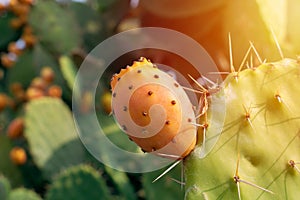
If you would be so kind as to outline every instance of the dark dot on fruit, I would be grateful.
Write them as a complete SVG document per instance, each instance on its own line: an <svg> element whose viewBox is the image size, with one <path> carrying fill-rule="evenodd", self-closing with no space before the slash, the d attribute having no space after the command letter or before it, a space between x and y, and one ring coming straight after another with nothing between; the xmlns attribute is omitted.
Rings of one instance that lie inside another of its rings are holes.
<svg viewBox="0 0 300 200"><path fill-rule="evenodd" d="M126 113L127 109L127 106L124 106L123 108L123 112L124 110Z"/></svg>
<svg viewBox="0 0 300 200"><path fill-rule="evenodd" d="M142 71L143 70L138 70L137 73L141 73Z"/></svg>
<svg viewBox="0 0 300 200"><path fill-rule="evenodd" d="M148 113L144 111L145 112L142 112L143 117L144 116L147 116L148 114Z"/></svg>
<svg viewBox="0 0 300 200"><path fill-rule="evenodd" d="M154 78L158 79L160 77L156 74L155 73Z"/></svg>
<svg viewBox="0 0 300 200"><path fill-rule="evenodd" d="M127 131L127 127L124 125L122 125L122 129L125 131Z"/></svg>
<svg viewBox="0 0 300 200"><path fill-rule="evenodd" d="M114 97L116 97L116 93L114 91L113 96Z"/></svg>
<svg viewBox="0 0 300 200"><path fill-rule="evenodd" d="M188 122L192 122L192 119L190 118L188 118Z"/></svg>
<svg viewBox="0 0 300 200"><path fill-rule="evenodd" d="M173 99L171 102L172 105L175 105L176 103L175 99L174 101Z"/></svg>
<svg viewBox="0 0 300 200"><path fill-rule="evenodd" d="M154 93L152 91L148 91L148 95L150 96Z"/></svg>
<svg viewBox="0 0 300 200"><path fill-rule="evenodd" d="M167 125L171 124L170 123L170 121L168 120L164 123Z"/></svg>
<svg viewBox="0 0 300 200"><path fill-rule="evenodd" d="M118 81L122 78L118 77L117 80Z"/></svg>
<svg viewBox="0 0 300 200"><path fill-rule="evenodd" d="M128 88L129 90L133 89L133 85L130 85Z"/></svg>
<svg viewBox="0 0 300 200"><path fill-rule="evenodd" d="M176 83L174 83L175 88L176 87L178 87L180 86Z"/></svg>

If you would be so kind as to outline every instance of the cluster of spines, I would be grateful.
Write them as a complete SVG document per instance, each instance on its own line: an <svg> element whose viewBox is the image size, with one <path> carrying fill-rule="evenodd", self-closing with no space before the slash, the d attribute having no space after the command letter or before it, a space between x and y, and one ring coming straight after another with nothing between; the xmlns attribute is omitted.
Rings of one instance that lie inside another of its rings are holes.
<svg viewBox="0 0 300 200"><path fill-rule="evenodd" d="M230 52L231 57L230 55L231 72L230 76L226 78L228 79L233 78L237 84L239 83L240 73L243 67L246 66L247 69L254 70L256 69L252 55L250 55L251 50L253 51L260 65L264 65L273 69L275 69L277 66L272 63L266 63L266 60L263 61L260 57L253 44L250 41L250 46L237 72L233 65L232 56L232 52ZM246 180L240 177L239 173L239 169L240 157L239 159L240 151L238 141L238 132L237 134L237 141L236 150L238 157L236 165L236 169L233 176L233 181L237 186L238 198L241 199L241 195L240 184L243 183L268 193L275 194L273 193L277 193L268 189L272 183L263 187L252 182ZM260 105L255 105L254 102L250 102L250 104L246 106L246 103L241 105L242 109L241 113L245 113L241 117L249 126L252 130L254 134L258 134L258 133L254 126L252 122L261 110L256 113L253 113L253 109ZM291 114L292 112L291 108L286 101L285 93L281 93L281 90L276 90L271 94L272 96L268 99L273 99L271 102L275 104L284 109ZM286 171L289 168L293 169L300 174L299 166L298 166L300 162L296 161L292 159L287 159L286 162L287 166ZM280 55L283 61L280 62L279 65L284 65L288 66L290 64L295 66L297 63L297 61L286 59L285 60L281 50L278 45ZM208 124L206 119L204 124ZM203 132L205 138L205 128ZM249 61L245 60L250 57ZM257 84L256 82L251 84ZM270 104L270 101L266 102Z"/></svg>

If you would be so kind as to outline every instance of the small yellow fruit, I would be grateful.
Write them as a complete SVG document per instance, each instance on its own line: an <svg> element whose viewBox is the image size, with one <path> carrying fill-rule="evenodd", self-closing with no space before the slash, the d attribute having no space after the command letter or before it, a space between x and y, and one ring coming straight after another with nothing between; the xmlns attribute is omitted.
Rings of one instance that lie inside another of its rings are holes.
<svg viewBox="0 0 300 200"><path fill-rule="evenodd" d="M11 122L8 127L7 131L7 135L11 138L13 139L22 136L24 128L24 121L21 117L17 118L12 121Z"/></svg>
<svg viewBox="0 0 300 200"><path fill-rule="evenodd" d="M35 88L42 90L44 90L48 87L48 83L44 82L46 81L44 80L40 77L38 77L34 78L31 82L30 87Z"/></svg>
<svg viewBox="0 0 300 200"><path fill-rule="evenodd" d="M24 101L26 97L25 96L25 92L21 84L17 82L13 83L10 86L10 90L14 96L18 101Z"/></svg>
<svg viewBox="0 0 300 200"><path fill-rule="evenodd" d="M30 100L39 98L45 96L44 91L40 89L31 87L29 88L28 88L26 92L26 96L27 100Z"/></svg>
<svg viewBox="0 0 300 200"><path fill-rule="evenodd" d="M178 160L186 157L194 149L197 138L197 127L195 126L196 118L192 104L184 90L177 81L164 71L160 70L153 64L145 58L141 58L138 62L134 62L132 66L121 70L119 74L115 74L112 78L111 82L112 94L111 102L113 114L121 129L127 134L129 138L142 148L143 152L148 152L156 155Z"/></svg>
<svg viewBox="0 0 300 200"><path fill-rule="evenodd" d="M43 67L40 73L41 78L47 83L52 83L55 77L54 71L53 71L51 67Z"/></svg>
<svg viewBox="0 0 300 200"><path fill-rule="evenodd" d="M15 42L10 42L12 43L9 43L8 47L8 51L17 55L20 55L22 53L22 49L19 49L16 44Z"/></svg>
<svg viewBox="0 0 300 200"><path fill-rule="evenodd" d="M27 157L26 153L24 149L20 147L14 147L10 152L10 158L14 164L18 165L22 165L27 161Z"/></svg>
<svg viewBox="0 0 300 200"><path fill-rule="evenodd" d="M2 111L8 104L8 98L5 94L1 93L0 94L0 111Z"/></svg>
<svg viewBox="0 0 300 200"><path fill-rule="evenodd" d="M47 92L48 94L48 96L53 97L60 98L62 95L62 90L60 86L54 85L49 87Z"/></svg>
<svg viewBox="0 0 300 200"><path fill-rule="evenodd" d="M33 33L32 28L31 26L27 25L26 25L23 30L23 33L26 34L32 34Z"/></svg>
<svg viewBox="0 0 300 200"><path fill-rule="evenodd" d="M15 29L17 29L21 27L24 23L24 21L22 19L18 18L13 18L15 19L11 19L10 24L11 27Z"/></svg>
<svg viewBox="0 0 300 200"><path fill-rule="evenodd" d="M3 66L7 68L11 68L15 63L16 62L7 55L9 54L3 54L1 57L1 62Z"/></svg>
<svg viewBox="0 0 300 200"><path fill-rule="evenodd" d="M22 38L25 42L27 47L31 47L35 44L37 39L36 38L33 34L29 33L26 33L26 32L22 35L21 40Z"/></svg>
<svg viewBox="0 0 300 200"><path fill-rule="evenodd" d="M112 96L110 92L104 92L104 93L101 98L101 104L103 109L105 113L110 114L112 110L111 105L111 100Z"/></svg>
<svg viewBox="0 0 300 200"><path fill-rule="evenodd" d="M22 83L16 82L15 82L11 84L10 87L11 92L14 93L18 92L23 90L23 88L21 84Z"/></svg>

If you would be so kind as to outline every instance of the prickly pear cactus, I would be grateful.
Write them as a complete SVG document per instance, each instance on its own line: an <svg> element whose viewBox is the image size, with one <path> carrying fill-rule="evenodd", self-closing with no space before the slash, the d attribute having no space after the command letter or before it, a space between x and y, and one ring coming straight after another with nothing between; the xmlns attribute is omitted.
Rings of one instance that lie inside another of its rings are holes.
<svg viewBox="0 0 300 200"><path fill-rule="evenodd" d="M77 25L74 19L70 13L68 13L64 10L57 4L54 2L49 1L41 3L37 1L29 17L30 25L32 26L35 33L39 38L41 44L47 46L47 49L54 53L68 53L74 48L78 46L81 41L80 36ZM60 27L70 27L67 29L63 29Z"/></svg>
<svg viewBox="0 0 300 200"><path fill-rule="evenodd" d="M0 199L6 200L8 197L8 195L10 191L11 187L9 182L7 178L1 175L0 176Z"/></svg>
<svg viewBox="0 0 300 200"><path fill-rule="evenodd" d="M46 195L46 200L58 200L71 199L75 200L88 199L110 199L112 198L109 194L108 188L98 172L90 166L86 165L80 165L72 167L67 169L62 173L58 176L50 187L48 192Z"/></svg>
<svg viewBox="0 0 300 200"><path fill-rule="evenodd" d="M86 156L85 151L77 136L71 113L67 106L60 99L44 97L27 103L25 119L25 134L28 141L33 158L36 163L43 171L44 176L49 180L63 169L67 168L70 166L80 164L85 161Z"/></svg>
<svg viewBox="0 0 300 200"><path fill-rule="evenodd" d="M300 195L300 174L298 162L300 161L300 89L298 85L300 78L300 67L297 61L289 59L284 59L278 62L262 64L258 67L231 74L225 80L220 92L213 95L224 95L226 103L226 116L224 122L219 124L223 129L217 142L212 151L202 159L198 158L201 147L200 143L192 154L185 161L186 189L185 199L189 200L212 199L254 199L267 200L298 199ZM207 115L212 115L216 111L210 107ZM210 132L209 120L206 133Z"/></svg>
<svg viewBox="0 0 300 200"><path fill-rule="evenodd" d="M9 196L8 200L42 200L42 199L39 195L32 191L24 188L20 188L13 190L9 195Z"/></svg>
<svg viewBox="0 0 300 200"><path fill-rule="evenodd" d="M175 159L182 158L189 154L194 147L196 142L196 128L193 124L195 121L195 115L190 101L183 88L170 76L166 73L160 70L148 60L142 57L131 66L121 70L119 74L115 74L111 80L112 96L112 107L114 116L121 127L137 145L141 147L143 151L166 157ZM141 105L141 99L143 102Z"/></svg>

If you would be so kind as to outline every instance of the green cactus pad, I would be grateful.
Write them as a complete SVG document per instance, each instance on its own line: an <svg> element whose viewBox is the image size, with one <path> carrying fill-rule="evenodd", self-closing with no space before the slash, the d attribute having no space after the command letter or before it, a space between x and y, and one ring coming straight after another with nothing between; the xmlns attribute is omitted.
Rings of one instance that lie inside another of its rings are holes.
<svg viewBox="0 0 300 200"><path fill-rule="evenodd" d="M109 191L98 171L91 167L87 165L78 165L80 166L75 166L67 169L58 176L56 178L50 187L46 195L46 200L60 200L73 199L71 200L94 199L100 200L102 199L106 200L107 199L111 199L113 198L109 195Z"/></svg>
<svg viewBox="0 0 300 200"><path fill-rule="evenodd" d="M32 51L28 50L26 50L23 54L18 57L18 59L15 64L14 67L7 71L7 80L8 84L11 84L17 82L21 83L24 87L27 87L30 83L33 78L34 78L35 74L34 66L33 61L33 55Z"/></svg>
<svg viewBox="0 0 300 200"><path fill-rule="evenodd" d="M52 176L61 170L70 166L82 163L85 159L86 153L77 135L71 113L68 107L64 104L62 100L54 98L39 98L41 99L34 100L29 103L26 108L25 121L25 135L28 141L33 158L36 163L42 170L46 178L51 179Z"/></svg>
<svg viewBox="0 0 300 200"><path fill-rule="evenodd" d="M8 200L42 200L42 199L39 195L32 191L27 189L21 188L20 188L13 190L9 195L9 196Z"/></svg>
<svg viewBox="0 0 300 200"><path fill-rule="evenodd" d="M10 41L15 40L19 37L19 33L10 25L12 19L15 17L13 13L9 12L6 12L6 14L1 16L0 25L1 29L0 36L0 48L2 52L7 46Z"/></svg>
<svg viewBox="0 0 300 200"><path fill-rule="evenodd" d="M100 42L105 39L110 34L108 28L104 26L106 25L102 15L100 14L98 10L92 8L92 7L82 3L75 2L71 2L68 8L73 15L77 22L81 28L81 36L83 40L83 45L87 52L89 52Z"/></svg>
<svg viewBox="0 0 300 200"><path fill-rule="evenodd" d="M76 68L74 63L70 57L66 56L62 56L59 58L60 68L64 78L66 81L70 89L73 90L73 86L75 81L76 73Z"/></svg>
<svg viewBox="0 0 300 200"><path fill-rule="evenodd" d="M297 22L299 18L299 14L298 10L300 5L300 1L265 0L246 0L242 1L236 0L229 1L223 1L227 3L224 7L222 29L224 40L227 36L229 31L234 41L232 45L234 59L240 62L244 56L243 52L247 49L249 44L248 41L253 41L257 50L263 59L267 58L269 60L278 59L278 53L277 51L273 33L274 33L279 44L285 55L293 58L300 53L300 39L299 35L300 31L300 26ZM243 8L243 12L238 12L236 11Z"/></svg>
<svg viewBox="0 0 300 200"><path fill-rule="evenodd" d="M221 90L225 94L226 106L226 116L224 122L219 124L223 129L218 141L211 152L201 160L198 153L201 148L200 144L185 161L186 187L186 199L190 200L211 199L239 199L238 192L238 184L240 191L240 199L245 200L249 199L269 200L298 199L300 195L300 174L299 170L300 152L300 89L299 85L300 77L300 68L297 60L285 59L278 62L263 64L256 68L244 70L238 74L232 73L227 77ZM216 112L211 108L208 114ZM269 190L265 191L259 187Z"/></svg>
<svg viewBox="0 0 300 200"><path fill-rule="evenodd" d="M11 188L9 181L6 177L0 175L0 199L3 200L7 200L8 198L9 193Z"/></svg>
<svg viewBox="0 0 300 200"><path fill-rule="evenodd" d="M57 3L50 1L46 1L42 2L37 2L30 13L29 21L33 28L35 33L38 37L41 43L46 46L50 51L54 53L59 54L69 53L73 49L79 46L81 42L80 36L77 25L75 21L72 17L72 14L61 8ZM63 28L67 26L69 28Z"/></svg>

